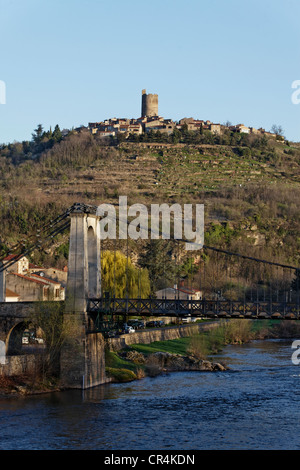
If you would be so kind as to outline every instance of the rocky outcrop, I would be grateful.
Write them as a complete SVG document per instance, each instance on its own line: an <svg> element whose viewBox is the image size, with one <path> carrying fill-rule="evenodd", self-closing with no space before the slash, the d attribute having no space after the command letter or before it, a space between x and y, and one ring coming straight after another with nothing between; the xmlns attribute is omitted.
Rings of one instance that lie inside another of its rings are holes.
<svg viewBox="0 0 300 470"><path fill-rule="evenodd" d="M166 352L158 352L154 353L148 357L146 363L151 363L155 362L159 365L161 369L169 372L174 371L222 371L226 370L226 367L219 363L214 363L210 361L199 359L193 356L183 356L178 354L174 354Z"/></svg>
<svg viewBox="0 0 300 470"><path fill-rule="evenodd" d="M141 364L145 365L145 368L148 375L156 375L162 372L189 371L224 371L228 368L220 363L216 363L206 360L199 359L193 356L183 356L178 354L174 354L166 352L158 352L145 356L139 352L130 350L124 353L123 357L137 364Z"/></svg>

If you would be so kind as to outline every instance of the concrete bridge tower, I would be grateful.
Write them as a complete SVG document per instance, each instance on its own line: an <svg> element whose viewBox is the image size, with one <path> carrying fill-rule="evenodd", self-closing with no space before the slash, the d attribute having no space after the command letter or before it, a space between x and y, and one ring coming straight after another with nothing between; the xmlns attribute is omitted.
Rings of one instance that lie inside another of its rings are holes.
<svg viewBox="0 0 300 470"><path fill-rule="evenodd" d="M144 88L142 91L142 102L141 113L141 117L147 117L158 116L158 95L156 94L146 94L146 90Z"/></svg>
<svg viewBox="0 0 300 470"><path fill-rule="evenodd" d="M93 332L93 326L87 312L87 303L89 298L101 298L101 270L100 247L100 225L99 218L94 214L85 212L80 208L70 214L71 219L67 285L64 318L68 329L71 324L71 331L61 353L60 366L60 375L62 383L69 388L89 388L106 382L105 372L104 339L101 333Z"/></svg>
<svg viewBox="0 0 300 470"><path fill-rule="evenodd" d="M71 221L69 247L68 272L66 295L66 313L81 313L86 312L88 298L100 298L101 294L101 267L100 244L100 229L99 218L94 214L82 212L80 209L70 214Z"/></svg>

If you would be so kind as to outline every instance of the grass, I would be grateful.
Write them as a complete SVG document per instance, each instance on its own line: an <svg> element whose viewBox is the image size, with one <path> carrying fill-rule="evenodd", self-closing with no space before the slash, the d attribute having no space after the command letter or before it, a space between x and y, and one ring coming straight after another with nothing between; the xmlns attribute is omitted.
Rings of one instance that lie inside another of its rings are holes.
<svg viewBox="0 0 300 470"><path fill-rule="evenodd" d="M221 321L218 327L192 336L172 340L158 341L148 344L136 344L131 346L131 348L145 355L149 355L158 352L168 352L174 354L187 355L192 353L195 348L204 348L203 355L209 355L220 352L226 344L242 343L250 340L256 337L260 331L266 331L276 324L276 321L251 322L250 320L232 320L228 322Z"/></svg>
<svg viewBox="0 0 300 470"><path fill-rule="evenodd" d="M183 338L175 339L174 340L158 341L148 344L136 344L131 346L131 348L146 355L152 354L158 352L168 352L173 354L177 354L186 355L188 348L190 339L187 337Z"/></svg>
<svg viewBox="0 0 300 470"><path fill-rule="evenodd" d="M149 365L137 364L124 359L114 352L106 350L106 374L116 382L127 382L141 378L143 378L146 374L151 376L153 372ZM180 339L154 342L150 344L140 344L132 345L129 349L142 353L146 356L158 352L169 352L175 354L187 355L187 351L189 343L189 338L182 338Z"/></svg>
<svg viewBox="0 0 300 470"><path fill-rule="evenodd" d="M112 368L108 367L107 366L106 371L107 376L111 378L116 382L120 383L121 382L128 382L133 381L137 379L137 375L132 371L127 368Z"/></svg>
<svg viewBox="0 0 300 470"><path fill-rule="evenodd" d="M106 350L105 354L106 374L109 377L114 381L119 383L122 382L129 382L141 378L145 376L144 369L143 365L138 365L131 362L127 360L123 359L115 352L110 351Z"/></svg>
<svg viewBox="0 0 300 470"><path fill-rule="evenodd" d="M125 368L131 370L132 372L136 372L137 368L135 364L123 359L115 352L110 351L106 351L105 357L105 361L106 367L110 368L119 369Z"/></svg>

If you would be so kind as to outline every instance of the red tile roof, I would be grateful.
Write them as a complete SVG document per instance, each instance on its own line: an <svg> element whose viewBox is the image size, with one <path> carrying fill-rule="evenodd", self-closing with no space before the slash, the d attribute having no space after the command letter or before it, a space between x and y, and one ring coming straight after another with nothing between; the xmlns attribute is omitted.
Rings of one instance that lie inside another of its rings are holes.
<svg viewBox="0 0 300 470"><path fill-rule="evenodd" d="M7 288L6 289L6 297L20 297L20 295Z"/></svg>
<svg viewBox="0 0 300 470"><path fill-rule="evenodd" d="M16 258L20 259L24 256L20 255L17 255L11 254L4 258L4 261L12 260L13 259L18 259Z"/></svg>
<svg viewBox="0 0 300 470"><path fill-rule="evenodd" d="M47 278L46 277L31 273L29 277L31 278L33 276L38 279L43 281L48 282L55 284L60 285L60 283L51 279Z"/></svg>
<svg viewBox="0 0 300 470"><path fill-rule="evenodd" d="M27 281L35 282L36 283L46 286L49 284L41 279L39 280L31 278L31 277L26 276L16 273L10 273L7 275L11 275L19 277L25 279Z"/></svg>

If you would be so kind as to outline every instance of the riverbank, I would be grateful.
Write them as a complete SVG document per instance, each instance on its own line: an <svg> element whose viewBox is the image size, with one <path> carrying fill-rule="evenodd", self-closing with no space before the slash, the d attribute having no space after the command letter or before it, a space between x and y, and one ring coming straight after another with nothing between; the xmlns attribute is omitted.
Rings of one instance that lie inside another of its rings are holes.
<svg viewBox="0 0 300 470"><path fill-rule="evenodd" d="M229 370L225 363L214 363L213 356L220 353L227 345L244 344L259 339L284 339L300 337L300 324L292 321L264 320L255 321L234 319L229 321L220 321L198 331L192 328L186 336L187 330L173 332L174 339L155 341L150 342L146 335L142 337L145 342L138 343L136 338L131 338L127 335L128 339L123 349L112 350L111 345L106 351L106 372L112 382L124 382L141 379L146 376L153 376L165 373L181 371L222 371Z"/></svg>
<svg viewBox="0 0 300 470"><path fill-rule="evenodd" d="M57 391L63 391L59 384L56 378L41 378L39 375L35 377L29 374L22 374L24 375L12 376L0 376L0 398L18 396L42 394Z"/></svg>
<svg viewBox="0 0 300 470"><path fill-rule="evenodd" d="M300 338L300 323L292 321L266 320L253 321L252 320L239 320L221 321L213 325L199 325L199 330L195 327L189 328L171 329L160 331L160 337L169 339L154 341L159 333L148 332L143 334L143 342L139 343L132 335L126 335L125 344L122 339L117 350L113 350L109 341L107 343L105 363L106 363L106 374L110 381L115 383L128 382L141 379L147 376L155 376L161 374L182 371L224 371L228 369L225 363L214 362L213 358L215 354L219 354L228 344L242 344L259 339L281 339ZM0 377L0 397L32 395L65 390L60 385L58 379L37 375L25 375L19 376Z"/></svg>

